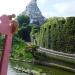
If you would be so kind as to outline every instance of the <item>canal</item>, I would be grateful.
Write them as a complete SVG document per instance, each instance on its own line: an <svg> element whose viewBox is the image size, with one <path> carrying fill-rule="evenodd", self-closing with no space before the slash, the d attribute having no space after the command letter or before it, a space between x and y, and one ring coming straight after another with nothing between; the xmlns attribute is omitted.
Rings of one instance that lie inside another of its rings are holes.
<svg viewBox="0 0 75 75"><path fill-rule="evenodd" d="M53 67L49 67L40 65L34 64L23 62L15 61L11 61L9 64L8 71L8 75L31 75L33 74L29 74L21 71L16 70L18 69L21 68L29 72L31 72L36 73L34 75L75 75L75 73L65 70ZM16 69L14 68L18 68Z"/></svg>

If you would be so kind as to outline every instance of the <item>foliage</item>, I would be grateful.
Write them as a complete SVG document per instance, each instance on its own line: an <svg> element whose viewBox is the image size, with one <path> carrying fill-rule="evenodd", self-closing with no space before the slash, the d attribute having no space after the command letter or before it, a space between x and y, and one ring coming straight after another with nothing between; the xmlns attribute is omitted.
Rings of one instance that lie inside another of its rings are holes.
<svg viewBox="0 0 75 75"><path fill-rule="evenodd" d="M31 27L29 24L30 20L28 16L20 15L16 17L18 18L17 19L19 23L19 30L17 34L15 35L22 39L29 42L30 41L30 37Z"/></svg>
<svg viewBox="0 0 75 75"><path fill-rule="evenodd" d="M13 59L26 60L31 60L33 57L31 53L29 52L27 52L28 47L27 49L28 46L23 40L14 36L13 35L13 39L11 52L11 56ZM0 36L0 56L3 48L4 35L2 36Z"/></svg>
<svg viewBox="0 0 75 75"><path fill-rule="evenodd" d="M0 36L0 56L1 56L3 48L4 42L4 35L2 36Z"/></svg>
<svg viewBox="0 0 75 75"><path fill-rule="evenodd" d="M29 60L27 59L32 59L33 58L31 53L30 52L26 52L27 48L27 44L22 40L16 37L13 37L12 49L11 56L12 58L17 59L25 60L25 59Z"/></svg>
<svg viewBox="0 0 75 75"><path fill-rule="evenodd" d="M45 60L47 59L48 60L48 58L44 52L42 53L38 52L38 50L36 50L40 47L39 46L31 44L31 46L30 44L27 48L27 52L30 52L36 60L44 61ZM45 59L45 58L46 58L46 59Z"/></svg>
<svg viewBox="0 0 75 75"><path fill-rule="evenodd" d="M37 41L35 39L35 35L40 31L40 27L37 25L33 25L32 28L30 35L31 37L31 41L35 43L33 44L37 44Z"/></svg>
<svg viewBox="0 0 75 75"><path fill-rule="evenodd" d="M31 34L33 34L37 33L40 29L41 28L37 25L33 25L32 27L32 31Z"/></svg>
<svg viewBox="0 0 75 75"><path fill-rule="evenodd" d="M31 40L30 35L31 29L32 27L28 25L27 26L20 28L20 30L18 32L17 36L22 39L26 41L26 42L30 42Z"/></svg>
<svg viewBox="0 0 75 75"><path fill-rule="evenodd" d="M30 18L28 16L20 15L16 17L18 18L17 19L19 23L20 27L28 25L30 21Z"/></svg>
<svg viewBox="0 0 75 75"><path fill-rule="evenodd" d="M4 36L0 36L0 50L4 49L3 48Z"/></svg>
<svg viewBox="0 0 75 75"><path fill-rule="evenodd" d="M31 33L33 34L30 34L34 36L37 43L36 44L43 47L55 50L60 51L71 53L75 53L75 45L74 47L75 43L75 17L69 17L65 18L61 17L52 17L48 19L47 19L45 23L41 26L39 31L38 32L34 32L33 29Z"/></svg>
<svg viewBox="0 0 75 75"><path fill-rule="evenodd" d="M66 50L67 50L73 53L74 51L75 53L75 17L68 17L66 18L65 31L65 35L66 39L65 37L65 42Z"/></svg>
<svg viewBox="0 0 75 75"><path fill-rule="evenodd" d="M32 53L36 52L38 48L38 46L31 44L32 45L27 46L27 50Z"/></svg>

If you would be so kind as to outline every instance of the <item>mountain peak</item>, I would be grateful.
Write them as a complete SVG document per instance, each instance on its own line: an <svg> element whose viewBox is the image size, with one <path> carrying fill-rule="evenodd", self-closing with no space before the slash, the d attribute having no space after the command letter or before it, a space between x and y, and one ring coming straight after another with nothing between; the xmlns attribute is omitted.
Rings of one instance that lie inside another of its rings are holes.
<svg viewBox="0 0 75 75"><path fill-rule="evenodd" d="M31 2L36 2L38 0L31 0Z"/></svg>
<svg viewBox="0 0 75 75"><path fill-rule="evenodd" d="M31 0L29 4L27 5L25 10L22 14L22 15L26 15L30 17L30 23L37 24L37 25L41 25L44 21L44 17L43 17L41 12L37 5L37 0Z"/></svg>

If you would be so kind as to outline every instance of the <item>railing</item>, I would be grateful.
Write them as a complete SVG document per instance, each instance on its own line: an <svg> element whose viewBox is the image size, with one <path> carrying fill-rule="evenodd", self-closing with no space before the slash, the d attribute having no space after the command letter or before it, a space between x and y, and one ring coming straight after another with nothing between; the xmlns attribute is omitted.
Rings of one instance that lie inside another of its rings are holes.
<svg viewBox="0 0 75 75"><path fill-rule="evenodd" d="M38 52L40 52L40 53L45 53L47 57L48 56L50 59L49 59L50 62L48 63L51 64L55 66L55 63L57 67L58 65L60 65L60 67L62 67L63 68L64 67L64 68L66 68L66 69L68 68L69 69L73 70L75 72L75 55L74 54L68 54L68 53L58 52L58 51L55 51L50 49L43 48L41 47L38 49ZM51 60L50 60L51 59ZM46 62L46 61L45 61ZM63 67L62 66L63 66Z"/></svg>
<svg viewBox="0 0 75 75"><path fill-rule="evenodd" d="M57 51L51 50L53 49L48 49L40 47L39 48L39 49L44 50L50 52L52 52L56 54L68 56L73 57L75 57L75 54L70 54Z"/></svg>
<svg viewBox="0 0 75 75"><path fill-rule="evenodd" d="M42 53L43 52L48 56L52 58L54 58L58 60L58 59L61 60L68 62L74 63L75 65L75 55L66 53L56 51L44 48L41 47L37 50Z"/></svg>

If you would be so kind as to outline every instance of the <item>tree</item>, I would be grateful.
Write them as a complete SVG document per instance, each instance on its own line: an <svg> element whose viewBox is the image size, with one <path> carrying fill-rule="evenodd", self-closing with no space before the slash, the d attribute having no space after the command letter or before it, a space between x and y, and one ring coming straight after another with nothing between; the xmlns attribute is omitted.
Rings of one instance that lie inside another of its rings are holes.
<svg viewBox="0 0 75 75"><path fill-rule="evenodd" d="M30 42L30 38L31 26L29 25L30 21L30 18L28 16L20 15L16 17L18 18L17 19L19 24L19 30L17 35L18 37L23 39L24 40L28 42Z"/></svg>
<svg viewBox="0 0 75 75"><path fill-rule="evenodd" d="M65 46L66 52L69 52L74 53L75 51L75 17L68 17L66 18L65 31Z"/></svg>
<svg viewBox="0 0 75 75"><path fill-rule="evenodd" d="M19 23L19 25L20 27L28 25L30 21L30 18L28 16L20 15L16 17L18 18L17 19Z"/></svg>
<svg viewBox="0 0 75 75"><path fill-rule="evenodd" d="M35 36L35 38L37 41L37 42L39 45L40 46L47 48L49 48L54 50L61 51L69 53L75 53L75 17L67 17L66 19L62 17L53 17L55 18L51 18L47 19L45 23L41 26L39 31L36 32L34 27L34 31L33 29L31 33Z"/></svg>
<svg viewBox="0 0 75 75"><path fill-rule="evenodd" d="M26 26L21 28L20 29L18 32L18 37L21 38L27 42L30 42L32 40L30 38L31 26L29 25Z"/></svg>
<svg viewBox="0 0 75 75"><path fill-rule="evenodd" d="M31 36L31 41L35 44L37 44L37 40L35 38L35 34L39 32L40 31L40 27L39 26L34 24L33 26L32 24Z"/></svg>

